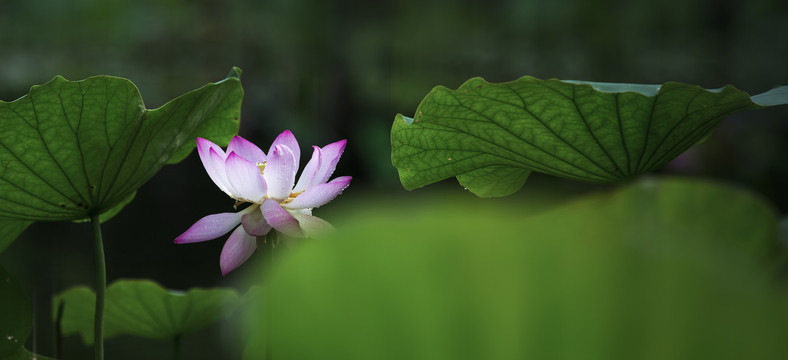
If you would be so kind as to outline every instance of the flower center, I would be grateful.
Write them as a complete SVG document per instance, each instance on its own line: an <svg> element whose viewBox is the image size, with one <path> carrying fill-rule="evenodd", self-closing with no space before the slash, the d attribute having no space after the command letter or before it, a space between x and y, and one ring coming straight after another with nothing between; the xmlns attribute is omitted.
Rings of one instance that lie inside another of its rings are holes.
<svg viewBox="0 0 788 360"><path fill-rule="evenodd" d="M264 162L257 162L255 165L259 168L261 176L264 174L264 170L266 165L266 161L262 161Z"/></svg>

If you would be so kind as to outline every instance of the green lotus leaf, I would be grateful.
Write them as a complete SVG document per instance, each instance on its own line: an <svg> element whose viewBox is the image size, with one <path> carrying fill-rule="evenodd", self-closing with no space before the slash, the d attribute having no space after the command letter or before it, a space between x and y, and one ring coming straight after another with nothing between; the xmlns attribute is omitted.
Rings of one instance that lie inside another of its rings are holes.
<svg viewBox="0 0 788 360"><path fill-rule="evenodd" d="M151 280L120 280L113 283L107 288L104 318L104 339L122 335L129 335L154 339L171 340L177 336L195 332L231 315L241 302L241 298L235 290L218 288L212 289L193 288L186 292L168 290ZM61 322L63 334L67 335L76 333L80 334L86 345L93 344L93 320L95 297L93 290L84 286L77 286L69 289L57 295L53 302L53 316L57 314L57 307L64 303Z"/></svg>
<svg viewBox="0 0 788 360"><path fill-rule="evenodd" d="M706 138L724 117L737 112L788 103L788 87L780 87L753 97L731 86L713 90L707 90L694 85L671 82L661 85L619 84L535 79L529 76L511 82L494 84L479 78L470 79L456 90L435 87L420 104L413 118L397 114L391 130L392 162L399 172L401 183L409 190L455 176L461 184L479 196L506 196L519 189L532 171L578 180L601 183L617 182L658 169L698 142Z"/></svg>
<svg viewBox="0 0 788 360"><path fill-rule="evenodd" d="M79 81L69 81L59 76L44 85L33 86L28 94L12 102L0 102L0 218L21 220L12 228L17 229L32 221L64 221L86 219L95 214L106 214L100 218L105 221L132 199L134 192L165 165L181 161L195 146L195 138L199 136L225 146L237 132L243 93L240 82L240 70L234 67L226 79L187 93L154 110L145 109L141 96L133 83L126 79L108 76L97 76ZM9 232L0 232L0 243L10 242Z"/></svg>

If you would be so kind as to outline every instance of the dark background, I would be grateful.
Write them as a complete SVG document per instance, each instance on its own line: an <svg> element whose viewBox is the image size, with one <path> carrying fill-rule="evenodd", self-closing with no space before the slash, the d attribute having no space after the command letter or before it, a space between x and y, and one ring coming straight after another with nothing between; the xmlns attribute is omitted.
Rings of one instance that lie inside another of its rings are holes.
<svg viewBox="0 0 788 360"><path fill-rule="evenodd" d="M332 208L340 210L355 200L383 194L418 197L425 189L409 193L403 191L390 161L389 128L397 112L411 116L422 98L437 84L455 88L470 77L481 76L492 82L510 81L522 76L611 82L656 83L679 81L714 89L729 84L755 95L778 85L788 85L788 2L780 0L672 0L633 2L609 0L544 2L529 0L407 2L403 1L209 1L159 0L103 1L98 0L44 1L0 1L0 100L11 101L26 94L31 85L42 84L59 74L73 81L101 73L129 78L138 86L148 108L154 108L186 92L224 77L232 66L242 67L245 93L240 134L265 149L282 130L291 129L304 147L348 139L348 148L335 174L354 176L352 186L334 203L317 210L316 215L332 220ZM151 278L168 287L182 289L194 286L238 286L243 292L244 267L222 279L217 262L224 238L200 244L176 245L171 241L203 215L231 210L232 202L210 182L195 153L178 165L166 167L139 191L136 200L114 219L103 225L109 278ZM788 212L788 106L734 115L723 122L708 141L695 147L661 172L702 176L742 184L770 199L781 216ZM76 284L92 284L93 260L88 224L39 223L32 226L0 257L2 264L25 284L36 305L36 348L45 355L51 355L50 295ZM216 327L184 339L186 358L218 358L222 343ZM169 356L169 344L123 338L107 342L109 358L141 358L132 349L151 347L165 359ZM548 185L571 191L601 188L534 174L520 194ZM67 358L78 358L88 353L74 336L67 344ZM462 192L454 179L438 185Z"/></svg>

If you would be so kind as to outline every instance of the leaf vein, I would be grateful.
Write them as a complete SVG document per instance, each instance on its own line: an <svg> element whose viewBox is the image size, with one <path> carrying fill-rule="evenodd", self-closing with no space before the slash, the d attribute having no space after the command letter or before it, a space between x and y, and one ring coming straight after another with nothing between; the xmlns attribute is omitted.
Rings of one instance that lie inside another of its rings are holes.
<svg viewBox="0 0 788 360"><path fill-rule="evenodd" d="M647 168L648 169L652 159L654 156L664 144L672 132L690 116L689 108L692 103L702 94L702 90L698 91L696 89L696 92L685 105L685 114L677 121L676 121L666 133L662 135L662 137L659 142L646 160L644 168L638 170L645 172Z"/></svg>
<svg viewBox="0 0 788 360"><path fill-rule="evenodd" d="M750 105L745 105L731 110L717 117L709 119L693 130L689 134L678 141L658 158L654 161L652 161L646 165L653 166L657 166L664 162L666 163L673 159L667 159L668 156L675 151L675 149L685 145L683 144L688 140L697 136L696 133L699 132L703 134L708 132L715 128L719 122L723 120L726 117L748 107Z"/></svg>
<svg viewBox="0 0 788 360"><path fill-rule="evenodd" d="M11 151L10 147L0 141L0 145L12 156L22 165L30 171L34 175L47 185L65 198L69 199L71 198L58 189L51 184L42 176L40 174L33 170L33 168L26 163L15 153ZM22 116L16 110L12 109L11 110L15 114L21 119L26 122Z"/></svg>
<svg viewBox="0 0 788 360"><path fill-rule="evenodd" d="M604 153L608 158L616 171L619 173L620 177L625 177L615 160L603 145L598 139L594 133L586 117L578 106L576 96L576 92L577 86L572 86L572 101L578 114L585 125L587 130L596 144ZM612 172L608 171L608 172L612 174Z"/></svg>
<svg viewBox="0 0 788 360"><path fill-rule="evenodd" d="M638 161L635 172L640 174L641 170L641 166L648 146L654 115L654 112L656 108L656 105L660 98L669 92L676 90L678 88L670 88L666 90L661 86L659 92L653 97L652 101L652 105L649 113L646 131L643 133L644 137L643 145Z"/></svg>
<svg viewBox="0 0 788 360"><path fill-rule="evenodd" d="M83 203L88 203L87 201L76 187L71 179L61 165L54 156L49 147L40 130L36 132L41 140L41 143L46 151L47 155L53 160L53 162L63 175L71 187L75 191L77 195ZM30 97L33 113L33 114L37 124L41 123L36 110L35 101L31 92ZM64 197L69 198L69 197L62 193L61 193ZM53 185L46 183L51 187ZM56 191L60 192L59 190Z"/></svg>
<svg viewBox="0 0 788 360"><path fill-rule="evenodd" d="M514 153L513 151L491 141L463 131L441 124L431 123L438 128L432 128L431 130L457 133L472 137L489 144L500 148L526 160L544 167L541 169L536 168L531 164L520 162L525 169L539 170L543 172L548 172L561 173L567 176L571 176L574 178L582 178L578 176L551 166L522 154ZM557 157L550 153L545 151L534 145L524 141L526 143L540 150L544 153L566 164L585 172L586 170L578 168L577 166L562 159ZM506 160L513 161L513 159L487 152L481 154L485 154ZM465 149L440 148L436 150L440 150L470 151ZM435 148L426 149L410 145L415 148L419 148L424 151L435 150ZM596 174L592 174L602 179L609 179L603 176ZM470 120L473 121L480 121L478 120Z"/></svg>
<svg viewBox="0 0 788 360"><path fill-rule="evenodd" d="M620 177L602 166L594 160L587 154L581 151L572 144L561 137L551 128L547 126L544 122L527 109L527 105L524 99L521 95L510 88L521 100L523 104L522 108L528 112L557 138L567 145L580 155L584 157L602 171L610 175L613 180L617 179ZM596 138L589 126L585 118L577 107L574 97L568 97L568 96L562 93L557 90L546 85L542 82L537 82L538 85L555 93L563 97L572 102L590 134L592 138L597 144L598 147L612 160L609 155ZM572 86L573 96L574 96L575 86ZM615 162L613 162L614 168L615 166ZM586 168L585 171L589 171Z"/></svg>
<svg viewBox="0 0 788 360"><path fill-rule="evenodd" d="M81 160L81 166L85 179L85 184L89 186L90 181L86 165L86 161L85 154L82 148L80 133L83 117L85 93L81 91L82 89L83 83L79 81L78 85L80 89L81 96L80 97L81 100L79 112L77 120L77 126L76 130L72 127L68 118L68 113L63 105L61 93L57 93L60 100L62 110L67 124L74 133L77 147L79 151ZM88 195L91 200L90 205L95 206L95 199L88 188Z"/></svg>
<svg viewBox="0 0 788 360"><path fill-rule="evenodd" d="M622 145L626 158L627 174L632 176L630 153L626 141L626 136L624 132L623 125L623 120L620 113L619 100L620 93L614 93L615 107L617 120L619 125L619 129L621 140Z"/></svg>
<svg viewBox="0 0 788 360"><path fill-rule="evenodd" d="M134 128L134 132L130 141L127 146L126 151L122 151L122 157L119 164L125 164L128 157L137 141L137 139L144 126L145 121L147 117L147 110L143 109L142 114L138 117ZM110 198L113 190L123 168L118 168L115 172L106 191L106 199ZM140 155L135 168L131 173L134 174L139 167L139 164L144 156ZM125 184L116 192L123 193L124 188L123 187ZM124 127L124 134L125 132L127 127ZM103 176L104 172L102 172L102 180ZM108 160L110 155L108 154Z"/></svg>

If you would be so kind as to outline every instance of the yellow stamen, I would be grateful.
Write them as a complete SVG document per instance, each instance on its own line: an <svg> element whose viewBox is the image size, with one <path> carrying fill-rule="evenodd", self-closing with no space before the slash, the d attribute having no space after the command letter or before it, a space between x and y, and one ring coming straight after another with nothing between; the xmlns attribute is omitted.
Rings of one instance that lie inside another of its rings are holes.
<svg viewBox="0 0 788 360"><path fill-rule="evenodd" d="M284 200L281 204L286 204L292 201L299 195L304 192L302 191L298 191L300 192L291 192L288 198Z"/></svg>
<svg viewBox="0 0 788 360"><path fill-rule="evenodd" d="M236 200L235 204L233 205L234 209L237 209L238 206L243 204L247 202L243 200Z"/></svg>

